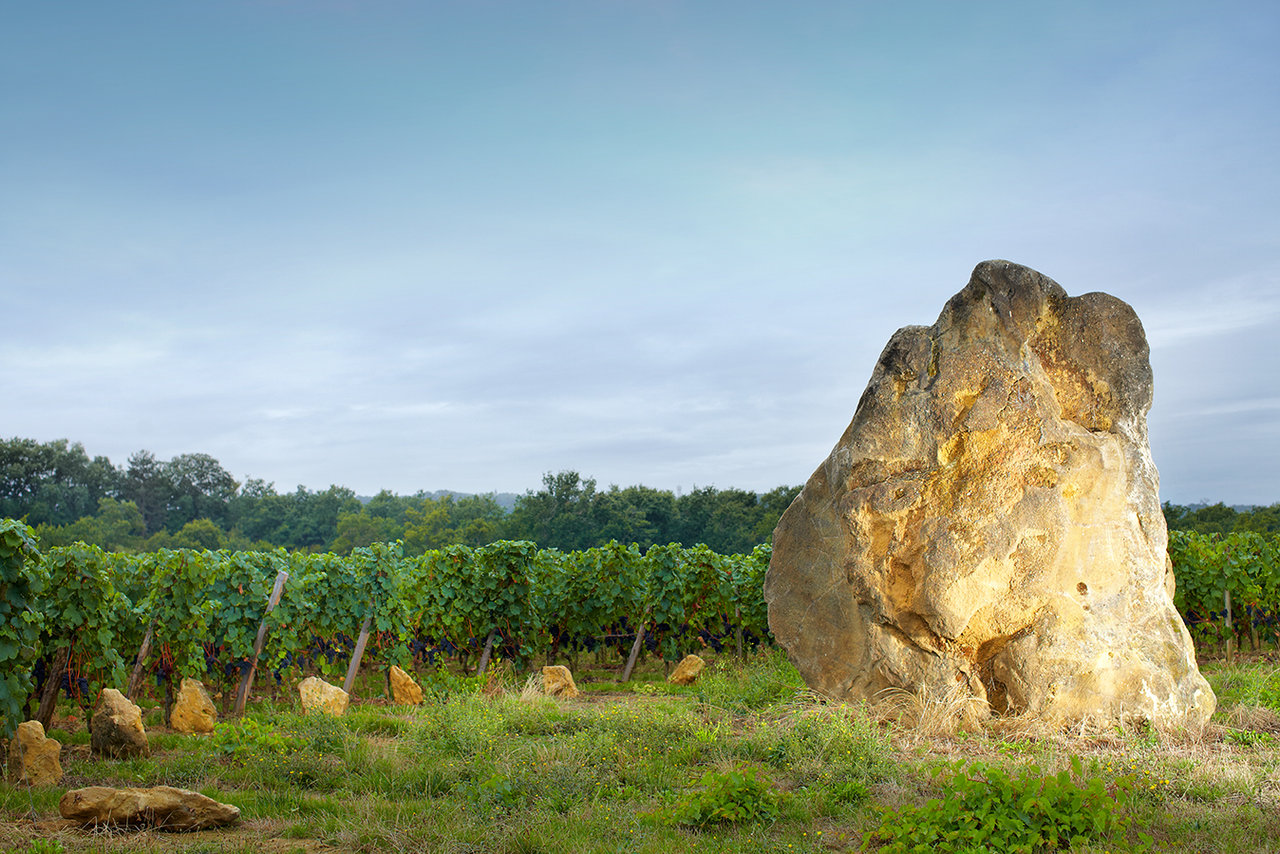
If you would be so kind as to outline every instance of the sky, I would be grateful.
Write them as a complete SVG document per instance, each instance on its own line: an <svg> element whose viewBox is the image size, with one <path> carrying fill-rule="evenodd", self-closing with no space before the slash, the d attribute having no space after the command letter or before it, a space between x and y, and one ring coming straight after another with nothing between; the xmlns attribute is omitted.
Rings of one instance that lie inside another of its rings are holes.
<svg viewBox="0 0 1280 854"><path fill-rule="evenodd" d="M805 481L842 434L888 337L900 326L931 323L980 260L1002 257L1040 270L1073 294L1105 290L1134 306L1147 331L1156 383L1149 432L1164 501L1280 502L1280 4L1259 2L883 2L608 0L127 0L0 3L0 436L80 441L90 455L209 453L237 478L260 477L278 487L518 492L539 488L544 473L573 469L603 485L766 490Z"/></svg>

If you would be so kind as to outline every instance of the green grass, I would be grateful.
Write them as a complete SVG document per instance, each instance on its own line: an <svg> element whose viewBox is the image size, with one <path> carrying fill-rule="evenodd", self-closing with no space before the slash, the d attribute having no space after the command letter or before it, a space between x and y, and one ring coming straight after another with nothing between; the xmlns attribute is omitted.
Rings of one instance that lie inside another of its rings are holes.
<svg viewBox="0 0 1280 854"><path fill-rule="evenodd" d="M1217 695L1220 709L1235 706L1249 706L1266 708L1280 714L1280 662L1238 662L1233 664L1214 663L1203 666L1202 671Z"/></svg>
<svg viewBox="0 0 1280 854"><path fill-rule="evenodd" d="M948 794L947 779L1023 779L1023 769L1036 765L1047 777L1084 760L1072 773L1080 784L1127 792L1120 819L1096 845L1135 846L1148 833L1159 851L1275 851L1280 834L1275 767L1280 766L1280 741L1231 714L1238 707L1269 709L1279 668L1271 664L1208 666L1205 673L1227 701L1205 736L1170 738L1137 729L1086 740L1046 732L989 730L925 737L876 720L866 708L816 702L781 653L765 651L743 665L728 656L712 663L694 686L670 687L652 664L635 685L617 685L611 671L578 678L585 697L574 702L521 696L525 675L504 674L505 694L486 696L480 680L440 674L426 678L428 700L418 708L356 702L346 717L305 716L289 702L254 703L243 722L221 722L212 738L152 733L152 757L119 761L90 758L81 731L55 733L64 742L64 788L30 790L0 782L0 854L26 850L36 816L39 834L71 851L255 851L268 839L277 853L322 845L341 851L547 852L800 851L859 850L868 832L911 823L893 820ZM240 806L243 821L236 829L163 837L150 832L99 834L57 828L57 802L66 787L97 784L124 786L176 785ZM930 813L941 834L961 810Z"/></svg>

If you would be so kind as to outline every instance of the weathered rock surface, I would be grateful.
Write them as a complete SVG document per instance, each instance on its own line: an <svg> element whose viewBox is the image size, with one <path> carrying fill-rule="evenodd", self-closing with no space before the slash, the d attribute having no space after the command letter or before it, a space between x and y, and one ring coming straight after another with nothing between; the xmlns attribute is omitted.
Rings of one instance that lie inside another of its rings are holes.
<svg viewBox="0 0 1280 854"><path fill-rule="evenodd" d="M183 677L170 717L171 728L179 732L192 733L209 733L214 731L218 715L212 699L201 681Z"/></svg>
<svg viewBox="0 0 1280 854"><path fill-rule="evenodd" d="M696 681L705 666L705 661L699 656L691 654L684 657L668 677L669 682L676 685L689 685Z"/></svg>
<svg viewBox="0 0 1280 854"><path fill-rule="evenodd" d="M90 720L90 745L92 753L113 758L124 758L134 756L148 756L150 752L140 708L116 689L106 688L101 693L100 704Z"/></svg>
<svg viewBox="0 0 1280 854"><path fill-rule="evenodd" d="M396 665L391 665L389 677L393 702L397 704L421 704L423 700L423 693L421 688L410 675Z"/></svg>
<svg viewBox="0 0 1280 854"><path fill-rule="evenodd" d="M9 774L13 782L42 787L58 785L62 778L62 770L59 759L62 743L46 736L43 726L38 720L20 723L9 745Z"/></svg>
<svg viewBox="0 0 1280 854"><path fill-rule="evenodd" d="M321 712L340 717L344 715L351 699L347 692L316 677L308 677L297 685L304 713Z"/></svg>
<svg viewBox="0 0 1280 854"><path fill-rule="evenodd" d="M168 831L195 831L228 825L238 820L240 811L236 806L221 803L195 792L169 787L119 789L95 786L67 791L60 801L59 810L63 818L87 825L116 826L151 826Z"/></svg>
<svg viewBox="0 0 1280 854"><path fill-rule="evenodd" d="M1148 448L1146 417L1152 398L1152 379L1143 327L1129 305L1101 292L1070 298L1058 284L1034 271L1002 260L978 264L967 287L950 299L934 326L901 328L884 349L848 429L779 522L765 588L771 629L813 689L836 698L871 699L888 687L945 696L958 685L997 712L1024 713L1052 721L1147 719L1159 726L1200 725L1215 709L1215 697L1198 671L1189 635L1172 603L1173 577L1166 567L1167 532L1158 496L1158 475Z"/></svg>
<svg viewBox="0 0 1280 854"><path fill-rule="evenodd" d="M578 697L580 693L577 688L570 670L566 666L559 665L542 667L543 687L544 694L551 696L558 696L570 699Z"/></svg>

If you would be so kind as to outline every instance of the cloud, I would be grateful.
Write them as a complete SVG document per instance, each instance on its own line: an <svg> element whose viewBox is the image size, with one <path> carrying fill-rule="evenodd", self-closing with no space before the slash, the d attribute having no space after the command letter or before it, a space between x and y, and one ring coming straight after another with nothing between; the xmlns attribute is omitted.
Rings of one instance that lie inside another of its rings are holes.
<svg viewBox="0 0 1280 854"><path fill-rule="evenodd" d="M1152 305L1142 319L1152 349L1181 347L1195 340L1225 335L1272 324L1280 319L1280 273L1269 274L1265 271L1259 271L1250 276L1206 285L1187 293L1169 295L1159 301L1152 299Z"/></svg>

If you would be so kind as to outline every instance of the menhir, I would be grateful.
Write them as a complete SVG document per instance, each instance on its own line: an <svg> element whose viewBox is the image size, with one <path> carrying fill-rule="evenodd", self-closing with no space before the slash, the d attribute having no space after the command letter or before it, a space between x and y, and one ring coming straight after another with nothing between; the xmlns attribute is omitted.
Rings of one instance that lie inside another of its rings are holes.
<svg viewBox="0 0 1280 854"><path fill-rule="evenodd" d="M1162 728L1203 725L1215 708L1215 697L1197 668L1190 636L1172 602L1173 578L1166 556L1167 532L1158 496L1158 475L1148 448L1146 417L1152 398L1152 378L1143 328L1130 306L1102 292L1070 298L1057 283L1030 269L1001 260L978 264L967 287L949 300L934 326L899 329L884 349L848 429L782 518L775 532L773 556L765 583L770 628L812 688L833 698L873 700L887 688L934 696L970 695L995 711L1063 722L1145 719Z"/></svg>

